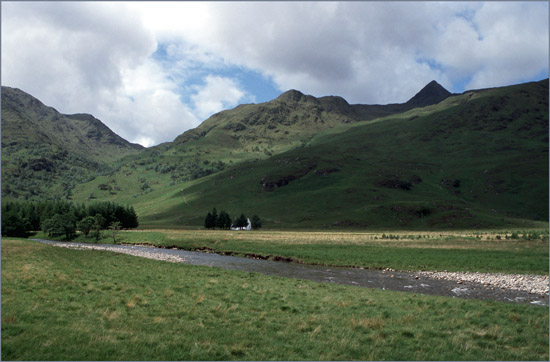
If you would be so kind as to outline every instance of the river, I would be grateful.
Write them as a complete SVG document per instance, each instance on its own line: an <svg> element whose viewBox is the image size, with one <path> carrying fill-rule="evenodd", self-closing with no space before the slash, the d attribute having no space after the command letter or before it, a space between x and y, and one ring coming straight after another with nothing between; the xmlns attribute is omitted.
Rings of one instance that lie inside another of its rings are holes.
<svg viewBox="0 0 550 362"><path fill-rule="evenodd" d="M513 303L526 303L545 306L549 305L548 295L540 295L512 289L504 289L475 282L444 280L432 278L413 272L337 267L332 267L266 260L262 260L177 249L167 249L144 246L57 242L40 239L31 239L38 242L74 248L84 248L99 247L105 250L116 252L122 252L138 256L160 259L167 257L175 258L179 261L187 264L250 272L255 272L267 275L299 279L305 279L320 282L331 283L412 293L444 296L469 299L492 300Z"/></svg>

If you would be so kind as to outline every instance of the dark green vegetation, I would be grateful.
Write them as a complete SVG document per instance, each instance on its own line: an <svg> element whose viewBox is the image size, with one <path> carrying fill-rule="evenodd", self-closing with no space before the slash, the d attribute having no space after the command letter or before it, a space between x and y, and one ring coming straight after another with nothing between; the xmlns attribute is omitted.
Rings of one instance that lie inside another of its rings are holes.
<svg viewBox="0 0 550 362"><path fill-rule="evenodd" d="M548 309L534 306L418 295L263 276L256 274L162 262L105 252L79 251L8 239L2 244L2 360L361 360L548 360Z"/></svg>
<svg viewBox="0 0 550 362"><path fill-rule="evenodd" d="M65 201L44 201L40 202L5 202L2 206L2 236L17 236L24 237L29 235L34 231L41 230L51 238L63 236L68 240L74 238L78 229L85 237L94 236L98 241L102 230L109 228L126 229L135 228L139 226L137 215L132 206L123 206L110 202L98 202L87 204L75 204Z"/></svg>
<svg viewBox="0 0 550 362"><path fill-rule="evenodd" d="M201 221L195 217L204 206L222 200L227 211L233 213L239 210L254 210L263 216L267 228L346 228L403 229L454 229L521 226L525 227L542 226L528 220L548 221L548 80L518 86L470 92L449 98L438 104L378 120L358 123L319 133L305 145L262 160L243 162L231 168L180 187L159 192L155 201L148 202L141 221L148 225L200 225Z"/></svg>
<svg viewBox="0 0 550 362"><path fill-rule="evenodd" d="M232 227L239 228L243 228L247 227L248 223L248 219L242 212L239 217L235 217L231 222L231 218L228 213L223 210L222 209L218 215L216 208L214 208L208 212L204 220L204 227L208 229L229 229ZM261 220L258 215L253 215L251 221L251 229L258 229L262 227Z"/></svg>
<svg viewBox="0 0 550 362"><path fill-rule="evenodd" d="M473 233L444 235L425 233L387 235L383 234L322 232L277 232L273 231L259 232L250 232L171 230L159 230L155 231L129 231L121 233L120 242L151 244L164 247L176 247L188 250L205 250L222 254L259 257L275 260L279 257L305 263L333 266L349 266L380 269L387 268L409 271L424 270L515 273L524 274L548 274L549 263L548 240L548 232L530 231L493 233L477 236ZM522 235L517 239L503 240L506 235ZM525 240L528 236L537 234L537 239Z"/></svg>
<svg viewBox="0 0 550 362"><path fill-rule="evenodd" d="M243 105L214 115L195 129L186 132L171 142L131 154L115 161L102 159L95 174L77 172L78 180L66 169L35 171L44 175L60 175L55 184L32 174L37 187L30 187L19 173L33 171L32 164L13 161L18 154L8 140L15 139L9 126L2 134L3 162L4 197L48 198L59 194L59 188L75 201L106 200L134 205L143 226L164 227L204 226L204 216L213 205L223 204L226 212L233 215L256 212L262 216L263 226L272 229L306 228L321 229L333 228L386 229L459 229L515 227L519 228L546 227L548 217L548 80L507 87L471 91L454 96L433 81L407 103L384 105L350 105L343 98L333 96L317 98L294 91L289 91L268 103ZM13 193L11 187L18 183L22 185Z"/></svg>

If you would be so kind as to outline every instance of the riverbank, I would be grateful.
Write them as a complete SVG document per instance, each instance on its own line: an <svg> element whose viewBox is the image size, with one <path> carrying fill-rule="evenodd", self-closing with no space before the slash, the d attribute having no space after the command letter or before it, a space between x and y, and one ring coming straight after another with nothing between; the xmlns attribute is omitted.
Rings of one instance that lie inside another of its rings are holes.
<svg viewBox="0 0 550 362"><path fill-rule="evenodd" d="M228 267L239 261L259 272L229 270L148 259L102 251L58 248L28 240L2 238L2 360L331 360L545 360L548 355L548 308L524 303L503 303L494 301L424 295L419 292L402 293L371 288L369 284L381 281L403 286L404 291L438 286L424 277L390 271L378 271L367 278L361 269L314 267L299 264L246 259L211 254L140 248L147 253L163 253L182 256L189 264L205 257L210 266L221 263ZM260 271L274 267L290 272L295 267L324 282L261 275ZM461 290L469 287L468 281L457 287L456 282L440 281ZM336 284L339 278L347 279L354 287Z"/></svg>
<svg viewBox="0 0 550 362"><path fill-rule="evenodd" d="M531 294L544 295L549 296L549 276L516 274L490 273L444 272L427 271L418 272L419 275L431 278L455 281L459 285L466 281L478 283L488 286L504 289L509 289L525 291Z"/></svg>
<svg viewBox="0 0 550 362"><path fill-rule="evenodd" d="M505 274L412 271L406 272L389 269L373 270L353 268L330 267L315 265L304 265L293 263L283 263L270 260L261 260L208 253L194 252L177 249L156 248L149 246L123 245L98 245L77 243L57 242L37 239L37 241L59 247L86 250L98 250L115 252L152 259L241 270L286 277L307 279L317 281L408 292L466 298L496 300L518 303L528 303L540 305L548 305L548 276Z"/></svg>

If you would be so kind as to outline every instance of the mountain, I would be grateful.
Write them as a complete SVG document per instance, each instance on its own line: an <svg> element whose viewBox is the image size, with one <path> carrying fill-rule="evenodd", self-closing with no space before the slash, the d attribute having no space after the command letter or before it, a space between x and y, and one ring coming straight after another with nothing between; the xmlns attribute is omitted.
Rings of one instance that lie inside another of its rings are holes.
<svg viewBox="0 0 550 362"><path fill-rule="evenodd" d="M422 89L412 98L405 104L416 107L423 107L439 103L447 98L453 94L448 91L442 86L434 80L429 83Z"/></svg>
<svg viewBox="0 0 550 362"><path fill-rule="evenodd" d="M448 97L438 104L414 109L374 121L366 121L318 133L303 147L297 147L265 159L244 162L193 182L161 190L147 202L147 211L140 216L143 224L200 226L207 211L214 206L235 215L242 213L260 215L268 228L314 228L435 229L513 227L530 227L538 224L530 220L548 221L548 80L514 86L473 91ZM315 100L293 92L284 95L296 103L315 104Z"/></svg>
<svg viewBox="0 0 550 362"><path fill-rule="evenodd" d="M305 147L317 133L348 127L366 121L373 121L377 118L413 109L413 104L365 105L351 105L343 98L338 96L314 97L295 90L288 90L272 101L256 104L245 104L214 114L195 129L188 130L170 142L145 150L138 155L130 157L117 173L118 177L107 178L98 178L88 185L77 186L74 191L75 197L81 199L91 196L98 198L125 197L125 201L132 202L154 191L166 187L185 183L220 171L242 162L253 160L263 160L296 148ZM112 189L122 189L114 196ZM128 177L133 178L133 183L128 183Z"/></svg>
<svg viewBox="0 0 550 362"><path fill-rule="evenodd" d="M230 147L261 149L270 154L305 144L311 137L324 130L355 122L365 121L406 111L416 107L436 104L443 100L451 94L436 82L432 81L407 103L401 104L377 105L350 105L344 98L337 96L329 96L317 98L310 95L306 95L297 90L288 90L275 99L266 103L241 105L233 109L220 112L207 119L198 127L188 131L177 137L174 141L175 145L200 140L206 144L218 145L221 143L231 145Z"/></svg>
<svg viewBox="0 0 550 362"><path fill-rule="evenodd" d="M9 183L3 182L3 196L36 198L39 194L69 197L76 201L107 200L134 205L143 227L201 227L207 212L215 207L234 216L241 213L260 215L266 228L317 228L420 229L522 227L540 226L548 220L548 80L512 86L469 91L452 95L436 82L431 82L405 103L382 105L350 104L339 96L314 97L291 89L270 102L243 105L215 114L195 129L187 131L171 142L142 150L126 145L125 157L108 160L108 155L84 157L81 153L57 152L73 141L58 143L51 132L44 131L41 122L33 122L36 132L20 131L13 123L3 135L3 154L10 150L3 166L3 181L12 176ZM53 109L30 112L34 105L24 105L6 114L33 114L33 121ZM95 134L105 142L104 129L89 132L82 123L70 139ZM94 121L87 115L58 115L68 122L89 121L90 128ZM18 132L34 142L42 145L44 152L25 142ZM39 161L39 154L52 156ZM62 194L68 184L70 193ZM113 148L118 142L108 141Z"/></svg>
<svg viewBox="0 0 550 362"><path fill-rule="evenodd" d="M3 197L32 198L68 197L75 184L94 178L97 174L111 169L113 162L124 156L138 153L144 148L136 144L132 144L115 134L99 120L88 114L65 115L45 105L37 99L19 89L2 87L1 92L2 120L2 193Z"/></svg>

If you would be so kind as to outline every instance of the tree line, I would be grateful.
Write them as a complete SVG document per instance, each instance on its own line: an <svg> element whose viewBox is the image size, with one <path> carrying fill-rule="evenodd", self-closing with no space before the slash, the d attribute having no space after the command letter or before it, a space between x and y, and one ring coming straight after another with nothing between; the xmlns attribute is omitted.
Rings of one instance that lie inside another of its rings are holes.
<svg viewBox="0 0 550 362"><path fill-rule="evenodd" d="M222 210L218 213L215 207L211 210L213 211L209 211L206 216L204 222L204 227L208 229L213 229L217 228L224 229L230 229L231 227L242 228L247 227L248 223L248 219L242 212L240 217L236 217L232 220L228 213ZM262 226L261 221L258 215L253 215L251 219L251 225L252 229L257 229Z"/></svg>
<svg viewBox="0 0 550 362"><path fill-rule="evenodd" d="M27 237L31 232L41 230L51 237L63 236L67 239L73 238L79 229L86 237L93 236L98 240L102 230L109 228L113 230L136 228L139 224L137 214L132 206L124 206L109 202L97 202L86 205L57 200L57 201L25 202L7 202L2 205L2 236Z"/></svg>

